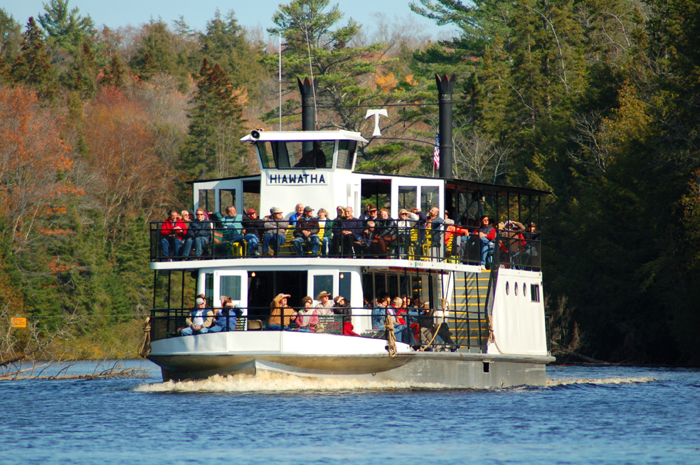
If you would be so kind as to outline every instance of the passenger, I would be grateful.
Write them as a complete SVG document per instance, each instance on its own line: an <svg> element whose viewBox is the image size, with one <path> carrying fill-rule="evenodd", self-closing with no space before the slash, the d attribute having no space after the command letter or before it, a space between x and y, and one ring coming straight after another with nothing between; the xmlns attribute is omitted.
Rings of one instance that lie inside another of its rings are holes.
<svg viewBox="0 0 700 465"><path fill-rule="evenodd" d="M299 256L303 255L304 247L310 249L312 256L318 256L318 252L321 244L321 241L318 235L319 231L319 221L313 217L314 208L307 206L303 208L303 216L297 219L296 227L294 233L294 246Z"/></svg>
<svg viewBox="0 0 700 465"><path fill-rule="evenodd" d="M398 228L396 222L391 218L390 218L388 210L383 208L379 212L379 218L376 223L377 239L373 244L374 249L373 252L380 255L382 257L388 256L388 247L396 241L398 237Z"/></svg>
<svg viewBox="0 0 700 465"><path fill-rule="evenodd" d="M325 168L327 164L325 153L323 151L319 142L315 141L312 149L305 152L303 154L299 161L293 167L308 167Z"/></svg>
<svg viewBox="0 0 700 465"><path fill-rule="evenodd" d="M536 228L536 224L530 221L528 229L523 235L524 239L527 241L523 248L524 258L524 263L537 268L540 266L539 247L541 233Z"/></svg>
<svg viewBox="0 0 700 465"><path fill-rule="evenodd" d="M340 226L334 229L334 238L339 235L340 245L340 255L345 256L352 256L354 251L353 247L355 242L359 240L360 234L363 232L362 221L353 217L353 208L349 206L344 209L345 217L340 221Z"/></svg>
<svg viewBox="0 0 700 465"><path fill-rule="evenodd" d="M260 243L264 235L264 221L258 218L257 210L249 208L247 212L247 216L242 222L245 233L255 235L257 240L254 249L251 245L251 242L248 243L248 247L249 255L260 255L260 252L257 247Z"/></svg>
<svg viewBox="0 0 700 465"><path fill-rule="evenodd" d="M332 221L328 219L328 212L324 208L320 208L318 212L318 216L319 226L323 225L324 229L323 237L319 239L321 239L321 251L322 255L327 256L330 252L330 244L333 232L332 227Z"/></svg>
<svg viewBox="0 0 700 465"><path fill-rule="evenodd" d="M303 216L304 212L303 213L304 206L302 203L298 203L295 208L295 213L291 214L289 218L289 224L292 226L296 226L296 224L297 220Z"/></svg>
<svg viewBox="0 0 700 465"><path fill-rule="evenodd" d="M316 300L320 301L316 306L317 315L319 316L319 323L317 327L317 332L326 332L326 327L327 323L331 323L334 321L332 307L334 306L334 302L330 300L331 294L325 291L321 291L318 295Z"/></svg>
<svg viewBox="0 0 700 465"><path fill-rule="evenodd" d="M181 213L181 218L183 222L188 223L192 221L193 220L193 216L191 212L187 210L182 210Z"/></svg>
<svg viewBox="0 0 700 465"><path fill-rule="evenodd" d="M298 312L296 320L297 327L299 332L316 332L319 321L317 310L312 308L313 300L310 296L305 296L302 300L303 306L305 307Z"/></svg>
<svg viewBox="0 0 700 465"><path fill-rule="evenodd" d="M269 210L271 214L267 221L265 221L264 226L266 232L263 239L263 255L273 256L279 251L279 247L286 242L286 232L289 222L282 219L282 210L277 207L273 207ZM270 245L271 241L273 245L271 249Z"/></svg>
<svg viewBox="0 0 700 465"><path fill-rule="evenodd" d="M480 263L481 269L485 269L487 260L491 263L491 259L488 255L493 254L494 248L494 242L496 235L496 230L490 224L488 215L483 215L480 219L480 227L477 229L479 238L481 243L481 256Z"/></svg>
<svg viewBox="0 0 700 465"><path fill-rule="evenodd" d="M271 314L268 323L267 330L294 330L295 327L291 327L291 323L296 321L297 316L297 312L288 306L288 297L292 297L288 294L279 293L273 300L270 305L271 307ZM280 326L284 323L284 327ZM283 323L281 318L281 317L283 317Z"/></svg>
<svg viewBox="0 0 700 465"><path fill-rule="evenodd" d="M524 225L516 221L509 220L504 223L502 229L499 224L500 235L504 238L501 240L504 249L504 252L508 258L508 262L511 267L519 266L522 258L520 255L522 243L524 239L523 233L525 233L526 229Z"/></svg>
<svg viewBox="0 0 700 465"><path fill-rule="evenodd" d="M355 249L355 253L363 256L368 254L373 245L377 240L377 235L378 233L375 227L375 221L369 220L366 224L367 229L363 231L357 241L354 242Z"/></svg>
<svg viewBox="0 0 700 465"><path fill-rule="evenodd" d="M443 238L442 226L447 222L439 216L439 208L436 206L432 206L429 211L426 220L430 225L431 233L431 247L440 249L442 252L442 236ZM449 224L453 224L453 220L449 220Z"/></svg>
<svg viewBox="0 0 700 465"><path fill-rule="evenodd" d="M385 321L387 314L387 307L389 303L390 299L389 295L386 293L381 293L377 298L377 306L372 309L372 315L371 319L372 325L372 329L377 330L384 330Z"/></svg>
<svg viewBox="0 0 700 465"><path fill-rule="evenodd" d="M213 321L213 312L206 308L206 300L202 297L197 297L196 302L196 307L190 311L190 316L186 320L186 326L179 331L182 336L186 336L207 333L212 325Z"/></svg>
<svg viewBox="0 0 700 465"><path fill-rule="evenodd" d="M394 317L394 331L397 342L403 342L409 344L414 344L414 340L409 326L405 318L407 315L407 310L402 307L403 300L399 297L395 297L392 302L394 304L388 308L388 313Z"/></svg>
<svg viewBox="0 0 700 465"><path fill-rule="evenodd" d="M163 222L160 231L163 256L166 257L178 256L187 232L187 226L183 221L178 218L178 212L175 210L170 210L168 219Z"/></svg>
<svg viewBox="0 0 700 465"><path fill-rule="evenodd" d="M340 248L342 241L342 221L344 218L344 207L339 205L336 209L336 217L333 221L330 226L332 235L331 246L331 253L334 257L339 255Z"/></svg>
<svg viewBox="0 0 700 465"><path fill-rule="evenodd" d="M216 317L215 325L213 325L209 328L209 332L232 331L236 330L238 314L238 309L234 304L231 298L227 296L221 296L222 309L217 310L214 316Z"/></svg>
<svg viewBox="0 0 700 465"><path fill-rule="evenodd" d="M248 249L249 255L254 255L257 250L258 242L258 238L255 234L246 232L243 225L243 215L237 214L235 206L231 205L226 208L226 216L222 216L219 212L215 212L209 215L216 221L219 222L224 229L224 241L237 242L245 241L248 245Z"/></svg>
<svg viewBox="0 0 700 465"><path fill-rule="evenodd" d="M432 339L434 344L443 344L447 346L451 346L454 344L451 338L451 333L447 323L443 322L436 324L434 317L437 312L429 307L429 302L425 302L422 306L419 320L419 324L421 331L421 341L423 345L429 344ZM434 341L433 338L437 331L437 335Z"/></svg>
<svg viewBox="0 0 700 465"><path fill-rule="evenodd" d="M352 313L349 303L343 296L338 296L333 299L334 303L332 310L334 314L342 316L342 322L351 321L351 317Z"/></svg>
<svg viewBox="0 0 700 465"><path fill-rule="evenodd" d="M365 212L361 215L359 219L363 221L363 227L367 228L367 221L374 221L376 225L378 218L378 211L376 205L368 204L365 209Z"/></svg>
<svg viewBox="0 0 700 465"><path fill-rule="evenodd" d="M399 212L399 219L397 222L398 231L399 251L400 256L407 256L411 242L411 231L416 225L417 216L414 215L406 209L401 209Z"/></svg>
<svg viewBox="0 0 700 465"><path fill-rule="evenodd" d="M183 256L188 257L194 243L195 249L195 255L198 257L202 256L203 246L210 242L212 228L211 223L205 219L206 211L202 208L198 208L196 212L196 220L190 223L188 227L187 238L184 245L183 252Z"/></svg>

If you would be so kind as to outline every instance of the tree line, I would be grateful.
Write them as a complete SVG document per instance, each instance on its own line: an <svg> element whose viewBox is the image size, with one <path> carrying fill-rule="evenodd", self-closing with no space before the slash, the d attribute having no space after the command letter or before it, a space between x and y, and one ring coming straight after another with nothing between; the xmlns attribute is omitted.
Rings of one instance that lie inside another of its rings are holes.
<svg viewBox="0 0 700 465"><path fill-rule="evenodd" d="M21 23L0 8L0 327L4 333L2 358L31 349L70 321L72 329L64 347L51 349L74 357L123 356L139 337L140 322L150 308L152 275L147 271L147 223L164 218L167 207L183 208L192 204L186 181L256 173L254 155L237 140L253 128L300 129L300 101L295 78L316 78L317 129L341 128L369 133L372 122L363 119L367 108L390 108L382 141L373 140L359 149L358 170L366 172L431 175L432 149L419 141L433 141L437 126L435 73L455 76L454 176L477 181L524 186L552 191L544 211L544 274L551 350L562 358L581 356L613 362L698 364L700 351L693 343L700 317L695 298L700 289L698 232L700 228L697 135L699 54L694 41L700 20L698 1L619 0L415 1L410 6L416 14L457 28L454 38L434 41L398 24L371 35L328 0L293 0L277 9L268 36L239 24L233 11L215 14L203 31L191 30L183 17L169 25L158 19L137 27L101 28L65 0L49 0L40 14ZM29 315L36 326L32 336L7 328L8 317ZM281 107L280 113L277 34L283 37Z"/></svg>

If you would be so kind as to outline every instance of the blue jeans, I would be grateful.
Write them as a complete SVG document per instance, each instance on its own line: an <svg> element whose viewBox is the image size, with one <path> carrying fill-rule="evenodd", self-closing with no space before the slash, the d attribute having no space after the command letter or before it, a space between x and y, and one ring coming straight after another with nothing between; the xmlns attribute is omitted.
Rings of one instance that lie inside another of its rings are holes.
<svg viewBox="0 0 700 465"><path fill-rule="evenodd" d="M486 264L489 253L493 253L494 249L494 242L485 237L480 238L481 242L481 258L480 262L481 266L485 266Z"/></svg>
<svg viewBox="0 0 700 465"><path fill-rule="evenodd" d="M321 251L322 255L326 256L329 255L330 249L330 238L325 236L322 240Z"/></svg>
<svg viewBox="0 0 700 465"><path fill-rule="evenodd" d="M280 246L286 242L286 236L281 234L275 233L266 233L263 239L263 245L262 249L263 253L268 252L270 247L270 242L276 243L276 247L272 247L277 251L279 246Z"/></svg>
<svg viewBox="0 0 700 465"><path fill-rule="evenodd" d="M254 255L257 250L259 240L257 236L253 234L246 234L245 236L241 234L236 234L231 237L230 242L239 242L243 241L247 242L248 246L248 255Z"/></svg>
<svg viewBox="0 0 700 465"><path fill-rule="evenodd" d="M161 241L162 248L164 257L177 256L179 253L182 246L182 240L177 237L164 237ZM170 253L172 248L172 254Z"/></svg>
<svg viewBox="0 0 700 465"><path fill-rule="evenodd" d="M196 331L191 328L193 327L186 327L181 330L181 335L183 336L187 336L195 334L204 334L210 331L210 328L203 327L199 330Z"/></svg>
<svg viewBox="0 0 700 465"><path fill-rule="evenodd" d="M186 257L190 255L193 243L194 243L195 247L195 255L198 257L202 255L202 250L203 246L209 242L209 238L199 236L194 238L188 238L185 243L182 255Z"/></svg>
<svg viewBox="0 0 700 465"><path fill-rule="evenodd" d="M415 342L412 331L411 332L410 326L406 325L395 325L394 330L395 336L397 341L409 344L414 344Z"/></svg>
<svg viewBox="0 0 700 465"><path fill-rule="evenodd" d="M311 244L311 249L312 255L317 255L320 247L320 240L318 235L313 234L306 238L302 237L298 237L294 239L294 245L295 249L299 255L303 255L304 244Z"/></svg>

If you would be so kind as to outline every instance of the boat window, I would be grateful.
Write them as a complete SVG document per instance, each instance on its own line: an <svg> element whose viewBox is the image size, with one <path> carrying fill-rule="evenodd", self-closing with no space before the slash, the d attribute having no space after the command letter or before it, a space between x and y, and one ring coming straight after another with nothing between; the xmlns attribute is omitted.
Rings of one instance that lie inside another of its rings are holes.
<svg viewBox="0 0 700 465"><path fill-rule="evenodd" d="M417 202L417 186L399 186L398 193L399 197L398 202L398 209L405 209L410 211L411 209L416 208Z"/></svg>
<svg viewBox="0 0 700 465"><path fill-rule="evenodd" d="M206 273L205 276L205 292L204 292L208 307L209 306L213 306L214 296L214 275L211 273Z"/></svg>
<svg viewBox="0 0 700 465"><path fill-rule="evenodd" d="M355 154L356 146L356 141L341 140L339 143L338 155L337 168L342 169L352 169Z"/></svg>
<svg viewBox="0 0 700 465"><path fill-rule="evenodd" d="M268 167L285 168L331 168L334 150L335 141L275 141L265 143L266 148L260 150L264 167L266 154L263 158L263 153L272 152L273 166L269 166L271 161L267 161Z"/></svg>
<svg viewBox="0 0 700 465"><path fill-rule="evenodd" d="M505 287L505 292L507 296L509 293L509 282L506 282Z"/></svg>
<svg viewBox="0 0 700 465"><path fill-rule="evenodd" d="M523 283L523 297L527 297L527 287L525 283Z"/></svg>
<svg viewBox="0 0 700 465"><path fill-rule="evenodd" d="M514 295L517 296L518 294L518 286L517 282L515 283L514 284Z"/></svg>
<svg viewBox="0 0 700 465"><path fill-rule="evenodd" d="M215 211L215 198L216 192L212 189L201 189L198 191L199 197L198 207L204 209L208 212Z"/></svg>
<svg viewBox="0 0 700 465"><path fill-rule="evenodd" d="M233 301L241 300L241 276L220 276L220 294L224 296L229 296Z"/></svg>
<svg viewBox="0 0 700 465"><path fill-rule="evenodd" d="M540 302L540 298L539 285L535 284L532 284L531 287L531 293L530 291L531 297L531 301L534 302Z"/></svg>
<svg viewBox="0 0 700 465"><path fill-rule="evenodd" d="M276 168L275 159L271 155L272 153L269 146L269 143L257 143L256 145L263 168Z"/></svg>
<svg viewBox="0 0 700 465"><path fill-rule="evenodd" d="M236 189L227 190L229 189L219 189L219 210L222 215L226 215L226 208L229 206L236 206ZM210 209L206 211L211 211Z"/></svg>
<svg viewBox="0 0 700 465"><path fill-rule="evenodd" d="M333 275L314 275L313 278L314 282L313 289L313 294L312 298L315 300L319 293L323 291L333 294Z"/></svg>
<svg viewBox="0 0 700 465"><path fill-rule="evenodd" d="M439 188L436 186L421 186L421 197L420 208L422 212L427 213L431 207L435 206L439 206Z"/></svg>
<svg viewBox="0 0 700 465"><path fill-rule="evenodd" d="M344 297L346 300L350 301L351 293L351 273L342 273L342 271L339 275L339 295Z"/></svg>

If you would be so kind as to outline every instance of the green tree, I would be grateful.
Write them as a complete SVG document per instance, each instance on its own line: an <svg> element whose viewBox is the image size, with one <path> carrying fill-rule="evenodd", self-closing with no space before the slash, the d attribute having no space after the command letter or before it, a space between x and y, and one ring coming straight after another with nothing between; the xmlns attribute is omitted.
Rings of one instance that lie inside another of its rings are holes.
<svg viewBox="0 0 700 465"><path fill-rule="evenodd" d="M36 89L41 96L47 98L51 98L55 92L55 79L49 56L46 50L46 45L42 33L32 17L30 17L27 24L27 29L23 34L23 38L19 54L16 59L12 68L12 77L15 82L24 84Z"/></svg>
<svg viewBox="0 0 700 465"><path fill-rule="evenodd" d="M211 67L206 59L202 62L193 103L193 108L189 114L190 121L187 141L185 145L180 172L185 173L186 181L198 178L215 177L222 177L242 174L246 168L242 160L247 153L246 148L238 141L245 131L243 124L241 99L245 99L245 93L240 89L235 89L229 82L226 74L218 64Z"/></svg>
<svg viewBox="0 0 700 465"><path fill-rule="evenodd" d="M68 0L49 0L49 4L44 4L45 13L38 16L38 20L48 36L48 41L49 45L71 52L81 47L84 42L89 41L94 38L96 34L96 30L93 22L89 15L84 17L80 16L78 7L69 10L68 4Z"/></svg>

